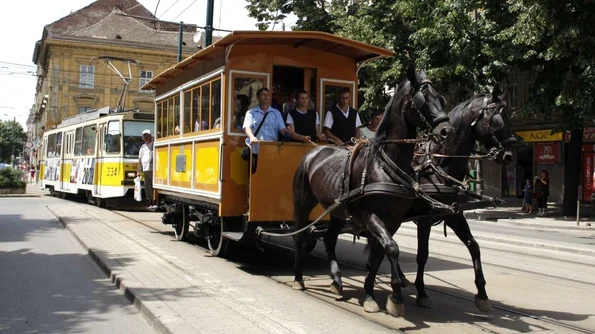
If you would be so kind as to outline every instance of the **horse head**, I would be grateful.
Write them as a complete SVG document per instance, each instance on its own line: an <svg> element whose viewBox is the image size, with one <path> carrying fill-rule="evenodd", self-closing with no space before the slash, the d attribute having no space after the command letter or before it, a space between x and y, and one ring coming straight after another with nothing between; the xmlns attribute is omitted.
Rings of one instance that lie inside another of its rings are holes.
<svg viewBox="0 0 595 334"><path fill-rule="evenodd" d="M392 139L397 138L402 138L404 130L410 136L417 128L432 129L435 138L444 140L454 132L454 128L450 124L449 117L444 110L446 103L445 99L434 87L431 81L427 79L424 71L416 71L412 65L408 70L407 75L407 79L395 88L394 93L385 109L382 121L378 128L377 137L388 138Z"/></svg>
<svg viewBox="0 0 595 334"><path fill-rule="evenodd" d="M491 94L487 94L483 98L482 104L474 114L475 119L471 125L480 142L489 150L497 153L494 161L502 165L506 165L514 161L514 157L512 147L516 140L511 129L511 124L507 106L505 94L501 95L499 85L495 85Z"/></svg>

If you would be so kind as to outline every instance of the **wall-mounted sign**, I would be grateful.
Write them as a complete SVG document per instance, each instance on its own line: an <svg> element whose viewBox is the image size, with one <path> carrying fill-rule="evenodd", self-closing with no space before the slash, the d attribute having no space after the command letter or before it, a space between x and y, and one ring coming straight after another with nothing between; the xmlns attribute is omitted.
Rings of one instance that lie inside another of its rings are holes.
<svg viewBox="0 0 595 334"><path fill-rule="evenodd" d="M595 142L595 127L591 127L587 128L584 128L583 133L583 142ZM569 131L565 133L565 138L564 138L566 143L569 143L571 138L571 132Z"/></svg>
<svg viewBox="0 0 595 334"><path fill-rule="evenodd" d="M563 137L563 132L551 133L552 129L545 129L547 130L523 131L517 131L516 134L521 137L522 137L525 142L543 142L562 141Z"/></svg>
<svg viewBox="0 0 595 334"><path fill-rule="evenodd" d="M535 160L536 163L558 163L560 159L560 143L556 142L550 142L548 143L537 143L534 148Z"/></svg>

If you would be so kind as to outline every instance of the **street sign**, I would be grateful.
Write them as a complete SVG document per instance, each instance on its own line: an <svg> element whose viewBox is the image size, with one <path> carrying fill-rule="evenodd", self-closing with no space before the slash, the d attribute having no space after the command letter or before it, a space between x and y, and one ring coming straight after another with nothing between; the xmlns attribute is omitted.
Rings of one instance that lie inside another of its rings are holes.
<svg viewBox="0 0 595 334"><path fill-rule="evenodd" d="M32 142L28 141L25 143L25 148L30 149L34 146L33 145Z"/></svg>

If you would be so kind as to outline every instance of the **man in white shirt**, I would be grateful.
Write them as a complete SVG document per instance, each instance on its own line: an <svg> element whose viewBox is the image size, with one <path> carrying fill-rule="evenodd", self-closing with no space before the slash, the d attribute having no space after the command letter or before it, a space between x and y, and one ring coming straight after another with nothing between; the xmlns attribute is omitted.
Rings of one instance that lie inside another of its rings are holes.
<svg viewBox="0 0 595 334"><path fill-rule="evenodd" d="M145 143L141 147L139 151L139 160L137 172L137 177L144 173L144 183L146 196L148 200L149 204L147 209L152 211L157 209L157 205L154 203L153 192L153 144L151 131L147 129L142 132L142 137Z"/></svg>
<svg viewBox="0 0 595 334"><path fill-rule="evenodd" d="M321 140L326 140L326 136L321 133L319 129L320 122L319 115L314 110L308 109L309 103L309 98L308 93L304 90L297 93L297 106L288 112L286 123L290 130L290 135L293 140L298 141L306 142Z"/></svg>
<svg viewBox="0 0 595 334"><path fill-rule="evenodd" d="M339 97L338 104L334 106L326 113L323 133L336 144L341 144L351 142L352 137L358 138L362 137L358 128L362 125L357 110L349 106L351 98L349 88L341 88L338 93Z"/></svg>
<svg viewBox="0 0 595 334"><path fill-rule="evenodd" d="M360 131L362 138L372 139L376 137L375 136L378 126L379 125L381 121L383 116L382 112L378 110L374 110L371 115L370 121L367 127L360 127Z"/></svg>

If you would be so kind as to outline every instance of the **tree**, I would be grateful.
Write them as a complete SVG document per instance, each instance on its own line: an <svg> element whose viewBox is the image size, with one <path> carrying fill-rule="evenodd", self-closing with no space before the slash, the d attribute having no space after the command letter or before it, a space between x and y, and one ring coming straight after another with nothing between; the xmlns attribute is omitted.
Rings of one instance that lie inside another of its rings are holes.
<svg viewBox="0 0 595 334"><path fill-rule="evenodd" d="M23 146L27 138L27 136L20 124L14 121L0 121L0 162L4 162L7 163L11 162L11 155L18 156L21 154Z"/></svg>

